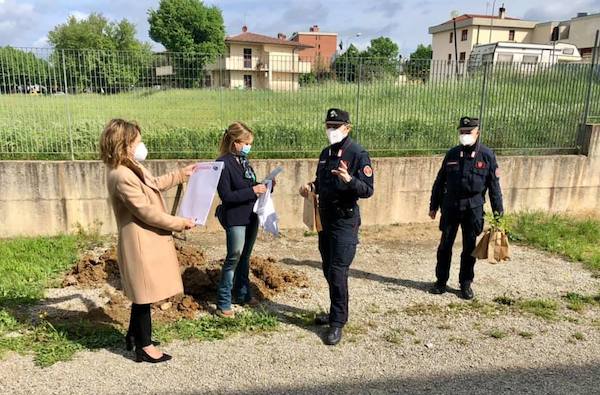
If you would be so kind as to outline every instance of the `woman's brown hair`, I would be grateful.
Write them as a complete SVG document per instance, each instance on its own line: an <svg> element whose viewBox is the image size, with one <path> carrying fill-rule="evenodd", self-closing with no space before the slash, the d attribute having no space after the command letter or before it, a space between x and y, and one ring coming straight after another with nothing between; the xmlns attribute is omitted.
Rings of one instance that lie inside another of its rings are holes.
<svg viewBox="0 0 600 395"><path fill-rule="evenodd" d="M239 142L246 141L255 134L253 132L247 125L241 122L234 122L227 128L222 138L220 145L220 154L223 155L234 152L233 147L235 142Z"/></svg>
<svg viewBox="0 0 600 395"><path fill-rule="evenodd" d="M107 165L114 168L120 165L127 164L130 160L128 151L130 147L139 134L141 134L141 129L138 124L132 121L128 121L121 119L113 119L108 122L103 131L100 140L100 152L101 160Z"/></svg>

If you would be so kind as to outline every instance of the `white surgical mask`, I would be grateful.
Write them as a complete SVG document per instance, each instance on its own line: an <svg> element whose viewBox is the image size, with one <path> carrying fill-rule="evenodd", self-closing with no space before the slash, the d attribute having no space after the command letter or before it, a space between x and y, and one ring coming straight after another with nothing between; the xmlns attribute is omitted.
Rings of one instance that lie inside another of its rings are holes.
<svg viewBox="0 0 600 395"><path fill-rule="evenodd" d="M327 132L327 136L329 141L331 145L341 142L346 136L346 134L342 131L343 125L336 129L332 128L328 128L326 132Z"/></svg>
<svg viewBox="0 0 600 395"><path fill-rule="evenodd" d="M144 143L140 142L136 147L134 153L134 159L139 162L140 162L144 161L147 157L148 153L148 151Z"/></svg>
<svg viewBox="0 0 600 395"><path fill-rule="evenodd" d="M476 138L471 134L461 134L459 137L460 143L461 145L466 146L471 146L475 144L476 140Z"/></svg>

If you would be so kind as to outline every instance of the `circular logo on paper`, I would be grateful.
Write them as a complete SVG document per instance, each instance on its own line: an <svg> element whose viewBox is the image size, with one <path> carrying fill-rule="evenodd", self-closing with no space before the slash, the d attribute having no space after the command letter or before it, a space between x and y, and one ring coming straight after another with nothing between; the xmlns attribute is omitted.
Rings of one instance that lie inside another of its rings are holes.
<svg viewBox="0 0 600 395"><path fill-rule="evenodd" d="M218 167L217 166L213 166L213 170L216 171L218 170Z"/></svg>
<svg viewBox="0 0 600 395"><path fill-rule="evenodd" d="M372 177L373 173L373 171L370 165L366 165L363 169L363 173L368 177Z"/></svg>

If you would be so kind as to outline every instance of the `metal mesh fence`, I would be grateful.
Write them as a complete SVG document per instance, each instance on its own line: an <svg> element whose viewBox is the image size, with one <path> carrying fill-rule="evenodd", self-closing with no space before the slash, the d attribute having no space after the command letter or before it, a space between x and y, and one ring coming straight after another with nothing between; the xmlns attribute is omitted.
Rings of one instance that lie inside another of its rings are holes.
<svg viewBox="0 0 600 395"><path fill-rule="evenodd" d="M326 143L323 121L326 108L337 107L350 111L354 137L375 156L441 153L457 143L456 124L461 115L478 116L482 119L483 140L499 152L540 153L576 153L580 123L600 117L600 75L597 64L548 64L490 63L475 65L463 62L398 60L340 56L334 59L306 59L297 55L251 54L229 55L214 59L198 54L0 48L0 159L97 159L99 136L108 119L118 117L139 121L152 158L209 158L215 156L224 127L238 119L253 128L256 134L254 152L259 157L313 157Z"/></svg>

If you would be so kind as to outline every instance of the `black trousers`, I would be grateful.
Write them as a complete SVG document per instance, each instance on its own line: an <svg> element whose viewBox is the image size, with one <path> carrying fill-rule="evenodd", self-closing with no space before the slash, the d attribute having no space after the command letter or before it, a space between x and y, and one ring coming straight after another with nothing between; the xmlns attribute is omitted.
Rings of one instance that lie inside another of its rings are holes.
<svg viewBox="0 0 600 395"><path fill-rule="evenodd" d="M357 243L357 234L360 223L360 218L357 213L355 218L333 218L325 213L321 213L323 231L319 232L319 249L322 260L323 273L329 287L330 305L329 324L333 327L344 327L348 320L349 310L348 277L350 266L355 256Z"/></svg>
<svg viewBox="0 0 600 395"><path fill-rule="evenodd" d="M151 335L152 331L151 314L151 304L132 304L130 321L127 336L133 336L135 339L135 346L141 348L148 346L152 344Z"/></svg>
<svg viewBox="0 0 600 395"><path fill-rule="evenodd" d="M483 207L478 207L464 210L443 210L440 222L440 229L442 232L441 240L437 252L437 258L436 275L438 284L446 284L449 278L453 248L459 225L462 229L463 245L461 257L459 279L460 284L470 284L474 278L474 267L477 260L471 255L476 246L476 242L477 236L483 231Z"/></svg>

